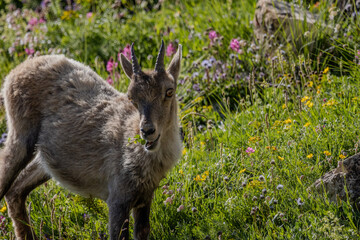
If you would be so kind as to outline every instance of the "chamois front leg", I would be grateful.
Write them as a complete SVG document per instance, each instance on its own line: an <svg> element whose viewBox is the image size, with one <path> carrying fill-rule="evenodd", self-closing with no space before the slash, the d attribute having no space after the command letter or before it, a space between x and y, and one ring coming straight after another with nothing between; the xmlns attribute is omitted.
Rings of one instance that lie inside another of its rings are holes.
<svg viewBox="0 0 360 240"><path fill-rule="evenodd" d="M147 240L149 235L150 230L150 226L149 219L150 213L151 201L150 201L146 203L145 202L145 206L139 208L133 209L133 216L135 221L134 232L134 239L137 240Z"/></svg>
<svg viewBox="0 0 360 240"><path fill-rule="evenodd" d="M130 205L130 201L125 197L126 200L122 197L111 196L108 200L107 202L109 209L109 229L110 239L113 240L128 240L129 238L129 223Z"/></svg>

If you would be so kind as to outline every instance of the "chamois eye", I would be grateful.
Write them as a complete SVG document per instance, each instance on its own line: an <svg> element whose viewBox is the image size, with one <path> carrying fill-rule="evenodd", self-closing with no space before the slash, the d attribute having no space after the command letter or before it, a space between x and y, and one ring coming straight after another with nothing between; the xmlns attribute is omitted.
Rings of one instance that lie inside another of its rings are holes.
<svg viewBox="0 0 360 240"><path fill-rule="evenodd" d="M172 97L174 93L174 89L170 88L172 89L168 89L166 92L166 97Z"/></svg>

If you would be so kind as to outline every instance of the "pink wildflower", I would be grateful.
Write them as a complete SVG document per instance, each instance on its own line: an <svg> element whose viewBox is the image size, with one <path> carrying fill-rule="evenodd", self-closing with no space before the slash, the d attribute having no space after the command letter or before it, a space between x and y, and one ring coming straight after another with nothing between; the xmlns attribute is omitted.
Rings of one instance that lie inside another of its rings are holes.
<svg viewBox="0 0 360 240"><path fill-rule="evenodd" d="M173 43L170 43L167 47L166 52L166 56L168 56L168 57L173 55L174 53L175 55L176 49Z"/></svg>
<svg viewBox="0 0 360 240"><path fill-rule="evenodd" d="M35 50L33 49L26 48L25 51L27 55L33 55L35 52Z"/></svg>
<svg viewBox="0 0 360 240"><path fill-rule="evenodd" d="M107 61L106 70L110 73L114 71L114 70L118 65L118 63L113 61L112 56L108 62Z"/></svg>
<svg viewBox="0 0 360 240"><path fill-rule="evenodd" d="M171 205L173 203L173 199L170 197L168 197L164 202L165 207L167 204Z"/></svg>
<svg viewBox="0 0 360 240"><path fill-rule="evenodd" d="M208 34L210 40L212 41L219 36L217 35L216 31L213 30L209 32L209 36Z"/></svg>
<svg viewBox="0 0 360 240"><path fill-rule="evenodd" d="M38 19L34 17L35 18L31 18L28 23L29 25L34 26L38 23Z"/></svg>
<svg viewBox="0 0 360 240"><path fill-rule="evenodd" d="M40 18L38 22L40 24L45 23L47 21L43 18Z"/></svg>
<svg viewBox="0 0 360 240"><path fill-rule="evenodd" d="M179 212L185 209L185 206L184 205L181 205L177 208L177 212Z"/></svg>
<svg viewBox="0 0 360 240"><path fill-rule="evenodd" d="M118 59L120 62L120 54L121 52L124 56L130 60L131 60L131 48L130 44L127 44L123 50L121 51L120 52L118 55Z"/></svg>
<svg viewBox="0 0 360 240"><path fill-rule="evenodd" d="M250 154L249 155L255 152L255 150L253 148L249 147L246 149L246 153Z"/></svg>
<svg viewBox="0 0 360 240"><path fill-rule="evenodd" d="M111 77L112 76L107 76L109 77L105 80L111 85L113 85L114 82L113 81Z"/></svg>
<svg viewBox="0 0 360 240"><path fill-rule="evenodd" d="M28 23L27 27L29 30L33 30L33 27L38 24L38 19L36 18L31 18Z"/></svg>
<svg viewBox="0 0 360 240"><path fill-rule="evenodd" d="M6 218L4 216L0 216L0 230L2 230L5 234L6 232L5 233L6 224Z"/></svg>
<svg viewBox="0 0 360 240"><path fill-rule="evenodd" d="M92 12L88 12L86 15L87 20L88 19L92 18L93 14Z"/></svg>
<svg viewBox="0 0 360 240"><path fill-rule="evenodd" d="M238 52L239 52L240 48L240 44L238 40L236 39L232 39L230 44L230 48L235 51Z"/></svg>

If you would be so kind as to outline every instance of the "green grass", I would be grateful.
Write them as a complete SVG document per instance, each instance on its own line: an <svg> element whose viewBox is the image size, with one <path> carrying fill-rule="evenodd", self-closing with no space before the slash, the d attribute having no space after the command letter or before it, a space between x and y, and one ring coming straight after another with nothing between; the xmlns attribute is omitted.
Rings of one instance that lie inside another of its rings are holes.
<svg viewBox="0 0 360 240"><path fill-rule="evenodd" d="M182 1L178 4L166 1L159 10L136 7L128 3L123 8L113 9L110 4L101 4L97 1L80 1L80 7L70 19L61 19L65 12L56 0L45 12L47 22L34 28L31 33L39 39L31 47L45 55L50 48L57 49L66 55L89 65L103 77L107 79L106 62L110 57L117 58L118 51L128 43L135 42L137 55L143 67L153 67L157 50L162 37L168 43L182 43L184 50L183 70L180 79L185 81L178 88L181 110L180 117L184 135L184 151L182 157L156 190L151 211L151 239L221 239L254 239L359 239L360 213L348 202L330 203L326 198L309 189L313 182L326 172L336 167L343 156L350 156L358 152L360 132L360 81L360 73L357 57L359 34L358 21L349 19L343 21L341 31L328 43L338 51L325 51L321 41L329 37L326 33L317 35L318 46L311 54L307 49L294 53L291 46L286 44L267 56L261 44L253 41L252 20L256 2L251 0L243 1L211 1ZM87 199L71 193L50 181L31 193L27 203L35 233L45 239L107 239L107 208L105 203L96 199ZM24 40L28 20L39 15L30 9L28 16L15 18L14 22L20 26L18 30L10 29L6 21L7 10L1 10L0 21L0 79L4 78L13 68L27 57L24 50L31 46L19 44L12 55L8 50L14 42ZM0 214L6 218L0 225L0 239L14 239L13 228L4 207ZM229 48L230 40L236 38L245 40L244 54L229 58L234 52ZM208 70L201 66L202 61L213 56L220 62ZM126 91L128 81L123 73L114 86L121 91ZM224 38L212 45L208 37L210 28ZM84 16L90 10L94 12L93 18L88 19ZM224 77L213 80L214 74L220 72ZM194 84L199 84L200 92L193 89ZM164 204L167 198L172 198L171 203ZM113 17L122 12L122 18ZM6 203L2 199L0 209ZM0 130L5 131L4 122ZM248 153L250 147L254 153ZM40 26L47 26L46 31Z"/></svg>

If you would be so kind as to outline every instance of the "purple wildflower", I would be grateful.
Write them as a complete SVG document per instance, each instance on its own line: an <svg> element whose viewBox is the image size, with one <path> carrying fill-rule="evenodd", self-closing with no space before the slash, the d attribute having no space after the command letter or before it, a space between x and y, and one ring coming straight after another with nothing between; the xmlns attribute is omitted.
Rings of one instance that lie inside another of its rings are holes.
<svg viewBox="0 0 360 240"><path fill-rule="evenodd" d="M166 52L166 56L168 56L168 57L173 55L174 53L175 55L176 49L173 43L170 43L167 47Z"/></svg>
<svg viewBox="0 0 360 240"><path fill-rule="evenodd" d="M201 66L207 69L210 69L212 66L211 62L208 60L203 60L201 64Z"/></svg>
<svg viewBox="0 0 360 240"><path fill-rule="evenodd" d="M41 3L41 8L44 9L48 7L48 6L51 2L51 0L43 0Z"/></svg>
<svg viewBox="0 0 360 240"><path fill-rule="evenodd" d="M199 84L194 84L193 87L194 90L200 92L200 88Z"/></svg>
<svg viewBox="0 0 360 240"><path fill-rule="evenodd" d="M192 75L192 77L193 79L199 76L199 73L198 72L194 72Z"/></svg>
<svg viewBox="0 0 360 240"><path fill-rule="evenodd" d="M216 31L212 30L213 31L210 31L208 36L211 41L212 41L219 36L217 35Z"/></svg>
<svg viewBox="0 0 360 240"><path fill-rule="evenodd" d="M179 80L179 84L182 85L185 83L185 79L183 78Z"/></svg>
<svg viewBox="0 0 360 240"><path fill-rule="evenodd" d="M210 56L209 62L212 64L216 63L216 59L212 56L211 58Z"/></svg>
<svg viewBox="0 0 360 240"><path fill-rule="evenodd" d="M93 14L92 12L88 12L86 15L87 20L88 19L92 18Z"/></svg>

